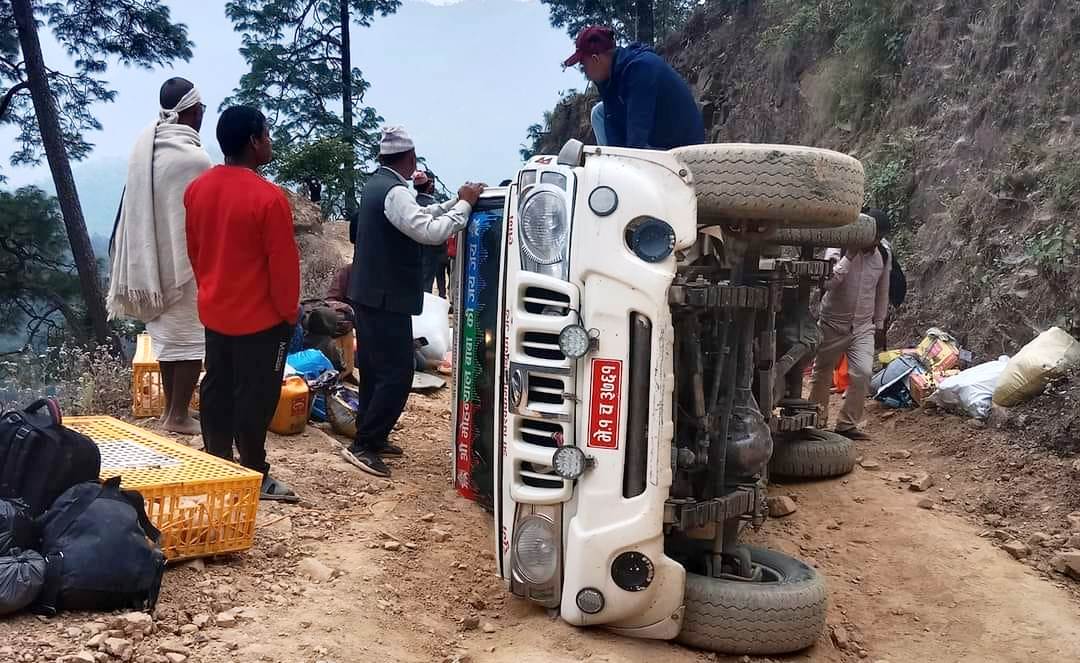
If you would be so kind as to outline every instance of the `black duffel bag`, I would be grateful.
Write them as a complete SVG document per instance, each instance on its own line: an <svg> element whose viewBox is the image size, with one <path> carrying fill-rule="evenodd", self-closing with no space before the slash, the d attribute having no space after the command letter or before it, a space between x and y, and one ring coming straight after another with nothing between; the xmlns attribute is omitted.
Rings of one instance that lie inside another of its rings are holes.
<svg viewBox="0 0 1080 663"><path fill-rule="evenodd" d="M7 555L14 549L37 549L39 541L36 532L36 526L33 520L29 515L26 505L20 501L0 499L0 555Z"/></svg>
<svg viewBox="0 0 1080 663"><path fill-rule="evenodd" d="M82 434L64 427L59 406L54 400L41 399L21 411L9 411L0 416L0 499L21 499L27 506L31 517L37 517L48 509L57 497L76 484L87 481L96 481L100 473L101 458L98 448L91 439Z"/></svg>
<svg viewBox="0 0 1080 663"><path fill-rule="evenodd" d="M159 547L160 533L149 521L142 496L137 492L120 490L120 477L113 477L103 483L87 482L72 487L57 499L53 506L40 520L43 553L47 562L45 586L34 609L44 614L54 614L62 610L152 610L156 603L165 566L165 558Z"/></svg>
<svg viewBox="0 0 1080 663"><path fill-rule="evenodd" d="M32 604L38 597L43 587L46 563L40 554L32 550L13 550L8 554L0 557L0 616L17 612Z"/></svg>

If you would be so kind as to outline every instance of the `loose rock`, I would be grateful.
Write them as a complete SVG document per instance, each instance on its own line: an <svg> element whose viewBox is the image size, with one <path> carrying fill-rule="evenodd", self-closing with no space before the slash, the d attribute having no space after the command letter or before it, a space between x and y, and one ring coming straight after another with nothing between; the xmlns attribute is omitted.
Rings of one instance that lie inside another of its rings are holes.
<svg viewBox="0 0 1080 663"><path fill-rule="evenodd" d="M446 542L449 538L449 533L442 530L436 529L432 529L431 532L432 538L437 542Z"/></svg>
<svg viewBox="0 0 1080 663"><path fill-rule="evenodd" d="M1030 555L1031 550L1027 545L1017 540L1013 540L1004 544L1002 548L1016 559L1021 559Z"/></svg>
<svg viewBox="0 0 1080 663"><path fill-rule="evenodd" d="M158 646L159 651L165 654L173 653L187 656L191 654L190 649L181 643L175 640L163 640Z"/></svg>
<svg viewBox="0 0 1080 663"><path fill-rule="evenodd" d="M384 543L382 548L387 551L396 551L400 550L402 546L400 542L391 540Z"/></svg>
<svg viewBox="0 0 1080 663"><path fill-rule="evenodd" d="M865 459L867 460L860 461L859 465L864 469L869 470L876 470L880 469L880 463L874 460L870 459Z"/></svg>
<svg viewBox="0 0 1080 663"><path fill-rule="evenodd" d="M985 523L992 527L997 527L1001 525L1003 521L1003 517L997 514L988 514L984 516Z"/></svg>
<svg viewBox="0 0 1080 663"><path fill-rule="evenodd" d="M176 653L168 653L164 655L166 656L170 663L184 663L188 660L188 656Z"/></svg>
<svg viewBox="0 0 1080 663"><path fill-rule="evenodd" d="M768 496L767 503L769 516L776 518L785 517L797 511L797 504L790 496Z"/></svg>
<svg viewBox="0 0 1080 663"><path fill-rule="evenodd" d="M105 639L104 644L104 648L107 653L118 658L124 658L129 657L133 644L130 639L110 637Z"/></svg>
<svg viewBox="0 0 1080 663"><path fill-rule="evenodd" d="M912 455L910 451L902 449L898 450L894 450L889 453L889 457L894 460L905 460L911 458Z"/></svg>
<svg viewBox="0 0 1080 663"><path fill-rule="evenodd" d="M841 626L833 626L831 629L831 638L837 649L846 650L850 647L850 638L845 628Z"/></svg>
<svg viewBox="0 0 1080 663"><path fill-rule="evenodd" d="M329 581L333 576L333 570L329 567L318 560L310 557L301 561L298 567L299 572L309 577L314 580L321 582Z"/></svg>
<svg viewBox="0 0 1080 663"><path fill-rule="evenodd" d="M497 632L495 627L492 623L485 622L482 627L482 631L489 634Z"/></svg>
<svg viewBox="0 0 1080 663"><path fill-rule="evenodd" d="M934 502L929 498L925 498L918 499L917 506L920 508L928 510L932 510L934 507Z"/></svg>
<svg viewBox="0 0 1080 663"><path fill-rule="evenodd" d="M285 557L288 552L288 547L282 542L278 542L269 547L266 553L267 557L276 558Z"/></svg>
<svg viewBox="0 0 1080 663"><path fill-rule="evenodd" d="M153 618L148 614L141 612L129 612L120 616L118 626L128 635L133 635L137 633L144 635L149 635L153 630Z"/></svg>
<svg viewBox="0 0 1080 663"><path fill-rule="evenodd" d="M1066 517L1072 531L1080 532L1080 511L1069 513Z"/></svg>
<svg viewBox="0 0 1080 663"><path fill-rule="evenodd" d="M468 631L475 630L479 627L480 623L479 617L475 616L467 616L462 620L461 624L462 630Z"/></svg>
<svg viewBox="0 0 1080 663"><path fill-rule="evenodd" d="M911 490L919 492L924 492L934 485L933 477L928 473L923 472L916 475L909 486Z"/></svg>
<svg viewBox="0 0 1080 663"><path fill-rule="evenodd" d="M59 659L60 663L95 663L94 653L87 650L83 650L75 654L64 656Z"/></svg>
<svg viewBox="0 0 1080 663"><path fill-rule="evenodd" d="M1033 548L1045 545L1051 538L1049 534L1042 532L1034 532L1029 538L1027 542L1028 545Z"/></svg>
<svg viewBox="0 0 1080 663"><path fill-rule="evenodd" d="M196 626L200 629L204 628L210 621L210 615L205 613L200 613L192 617L191 623Z"/></svg>
<svg viewBox="0 0 1080 663"><path fill-rule="evenodd" d="M434 521L435 517L435 513L427 513L420 517L420 520L424 522L430 522Z"/></svg>
<svg viewBox="0 0 1080 663"><path fill-rule="evenodd" d="M233 611L230 610L218 613L215 617L215 622L218 627L228 628L236 625L237 621L236 615Z"/></svg>
<svg viewBox="0 0 1080 663"><path fill-rule="evenodd" d="M1051 568L1059 573L1065 574L1075 579L1080 580L1080 550L1058 552L1051 560Z"/></svg>

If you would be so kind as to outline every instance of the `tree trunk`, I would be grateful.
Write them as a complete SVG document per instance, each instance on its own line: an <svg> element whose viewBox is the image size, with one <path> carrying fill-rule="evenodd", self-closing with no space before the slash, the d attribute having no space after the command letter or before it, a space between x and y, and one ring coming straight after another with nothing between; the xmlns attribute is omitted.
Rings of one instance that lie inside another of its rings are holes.
<svg viewBox="0 0 1080 663"><path fill-rule="evenodd" d="M50 90L33 11L30 0L11 0L28 81L43 146L54 182L86 308L94 338L102 345L110 341L104 299L93 248L87 231L60 126L55 99Z"/></svg>
<svg viewBox="0 0 1080 663"><path fill-rule="evenodd" d="M635 0L636 26L636 40L649 46L653 45L655 33L655 22L653 0Z"/></svg>
<svg viewBox="0 0 1080 663"><path fill-rule="evenodd" d="M355 173L355 154L352 99L350 23L349 0L340 0L341 42L342 111L343 132L342 139L349 146L344 167L345 206L347 219L351 219L357 204L357 197Z"/></svg>

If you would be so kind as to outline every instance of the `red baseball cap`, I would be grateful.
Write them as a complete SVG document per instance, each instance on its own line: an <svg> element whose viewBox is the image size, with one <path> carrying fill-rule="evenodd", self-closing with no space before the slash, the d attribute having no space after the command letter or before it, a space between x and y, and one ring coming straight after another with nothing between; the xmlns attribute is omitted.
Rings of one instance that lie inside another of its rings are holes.
<svg viewBox="0 0 1080 663"><path fill-rule="evenodd" d="M562 63L564 67L570 67L578 64L585 58L607 52L615 48L616 44L614 30L605 26L593 25L582 30L578 35L575 42L577 51Z"/></svg>

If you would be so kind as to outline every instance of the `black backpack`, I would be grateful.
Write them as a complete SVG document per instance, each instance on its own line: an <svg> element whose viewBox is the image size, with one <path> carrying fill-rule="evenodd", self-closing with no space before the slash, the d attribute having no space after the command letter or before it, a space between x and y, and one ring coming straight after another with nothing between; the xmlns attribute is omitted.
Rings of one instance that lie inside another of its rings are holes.
<svg viewBox="0 0 1080 663"><path fill-rule="evenodd" d="M64 493L41 519L42 551L47 562L45 586L35 607L38 612L51 615L63 610L153 610L157 600L165 566L165 558L158 545L161 533L148 521L142 496L137 492L120 490L120 477L113 477L103 483L89 482L76 485Z"/></svg>
<svg viewBox="0 0 1080 663"><path fill-rule="evenodd" d="M10 411L0 416L0 499L18 499L25 503L31 516L35 518L48 509L55 499L73 485L87 481L96 481L100 473L100 453L95 443L85 435L63 427L60 409L54 400L41 399L21 411Z"/></svg>
<svg viewBox="0 0 1080 663"><path fill-rule="evenodd" d="M889 303L894 307L900 307L904 302L906 297L907 287L907 282L906 277L902 268L894 253L890 251L883 245L879 243L878 248L881 254L883 262L887 263L891 254L891 266L889 296Z"/></svg>

